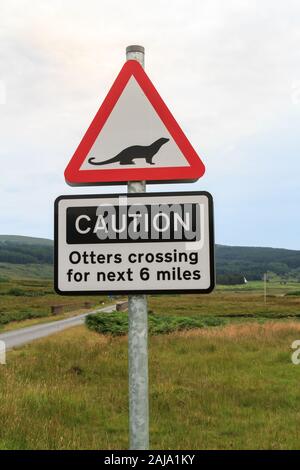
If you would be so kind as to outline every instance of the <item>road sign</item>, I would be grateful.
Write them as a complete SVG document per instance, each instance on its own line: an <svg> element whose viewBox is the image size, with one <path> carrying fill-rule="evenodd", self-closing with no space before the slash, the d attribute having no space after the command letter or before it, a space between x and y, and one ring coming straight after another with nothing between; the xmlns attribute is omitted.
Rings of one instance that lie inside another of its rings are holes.
<svg viewBox="0 0 300 470"><path fill-rule="evenodd" d="M60 294L97 294L158 293L210 293L214 286L214 247L213 224L213 204L211 195L206 192L172 192L168 193L150 193L111 195L61 196L55 200L55 289Z"/></svg>
<svg viewBox="0 0 300 470"><path fill-rule="evenodd" d="M195 181L203 175L205 168L201 160L170 112L142 67L136 60L130 60L125 63L113 85L74 154L65 171L65 179L71 185L97 185L113 183L120 184L130 181L146 180L148 183L179 182Z"/></svg>

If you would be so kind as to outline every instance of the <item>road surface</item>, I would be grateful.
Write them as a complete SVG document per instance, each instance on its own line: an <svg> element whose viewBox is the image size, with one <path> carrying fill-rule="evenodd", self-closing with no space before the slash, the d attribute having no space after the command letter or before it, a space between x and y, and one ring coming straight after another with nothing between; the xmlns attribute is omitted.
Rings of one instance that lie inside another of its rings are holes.
<svg viewBox="0 0 300 470"><path fill-rule="evenodd" d="M36 339L42 338L64 330L71 327L83 324L86 316L90 314L94 314L100 312L110 312L116 309L116 305L110 305L103 308L91 311L87 313L79 315L62 320L54 321L33 326L19 329L4 333L0 334L0 340L5 342L6 350L28 343Z"/></svg>

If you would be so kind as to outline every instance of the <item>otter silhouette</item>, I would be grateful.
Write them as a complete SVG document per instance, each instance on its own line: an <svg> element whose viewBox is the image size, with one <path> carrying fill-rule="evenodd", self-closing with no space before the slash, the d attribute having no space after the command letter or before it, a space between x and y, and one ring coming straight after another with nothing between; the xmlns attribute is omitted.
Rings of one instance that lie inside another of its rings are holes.
<svg viewBox="0 0 300 470"><path fill-rule="evenodd" d="M89 158L88 162L93 165L104 165L112 163L118 162L122 165L128 165L135 164L134 160L144 158L148 164L152 165L156 164L152 162L152 160L155 154L160 150L161 146L168 142L170 140L166 138L160 138L148 146L135 145L126 148L114 157L104 161L96 162L94 157Z"/></svg>

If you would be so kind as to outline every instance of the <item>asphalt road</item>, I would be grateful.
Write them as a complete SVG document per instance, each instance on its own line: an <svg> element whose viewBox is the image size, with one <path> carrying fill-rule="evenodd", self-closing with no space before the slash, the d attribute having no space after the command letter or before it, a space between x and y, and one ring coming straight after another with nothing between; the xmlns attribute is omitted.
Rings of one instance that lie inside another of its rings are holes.
<svg viewBox="0 0 300 470"><path fill-rule="evenodd" d="M110 312L115 310L115 305L111 305L106 307L88 312L87 313L72 317L62 320L54 321L37 325L30 327L23 328L0 334L0 340L5 342L6 350L25 344L37 339L51 335L64 330L71 327L83 324L86 316L90 314L94 314L100 312Z"/></svg>

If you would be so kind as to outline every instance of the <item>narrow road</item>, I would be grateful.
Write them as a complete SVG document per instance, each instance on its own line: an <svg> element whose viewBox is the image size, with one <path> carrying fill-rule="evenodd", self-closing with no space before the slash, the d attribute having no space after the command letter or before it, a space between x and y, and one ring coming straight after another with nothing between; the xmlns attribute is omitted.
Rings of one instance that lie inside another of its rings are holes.
<svg viewBox="0 0 300 470"><path fill-rule="evenodd" d="M82 314L77 316L72 317L62 320L54 321L37 325L30 327L23 328L5 333L0 334L0 340L5 342L6 350L28 343L36 339L42 338L64 330L71 327L83 324L86 316L90 314L94 314L100 312L110 312L115 310L115 305L109 305L109 306Z"/></svg>

